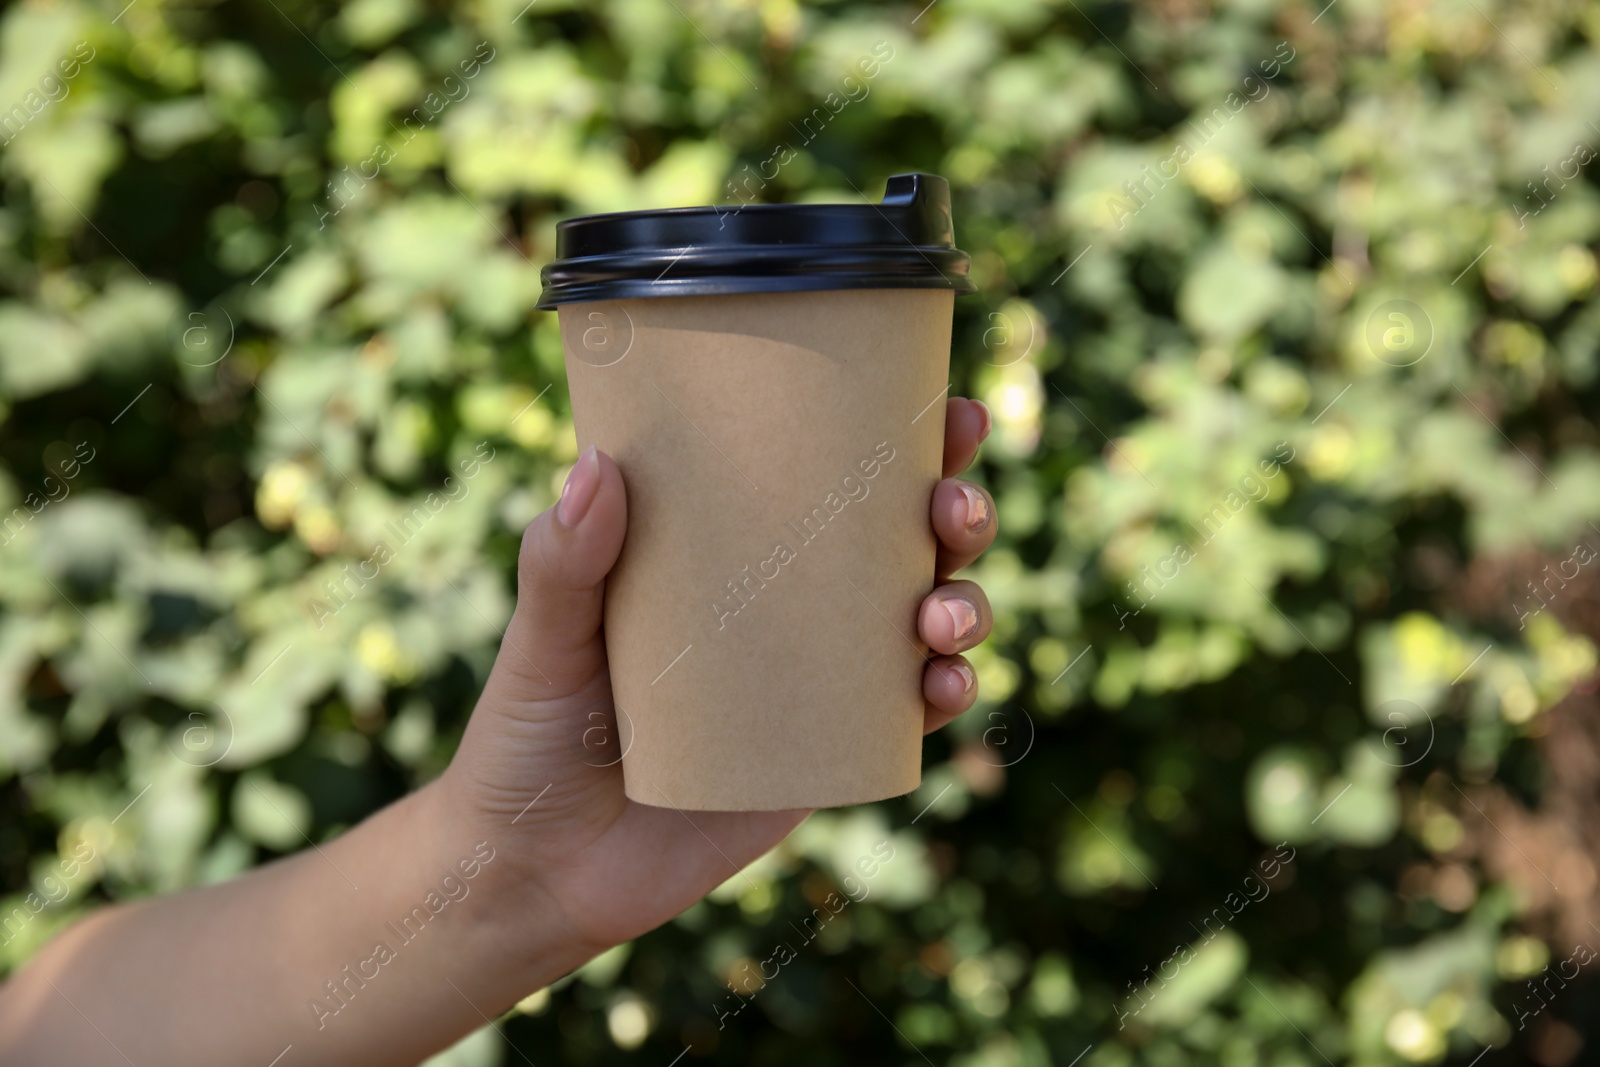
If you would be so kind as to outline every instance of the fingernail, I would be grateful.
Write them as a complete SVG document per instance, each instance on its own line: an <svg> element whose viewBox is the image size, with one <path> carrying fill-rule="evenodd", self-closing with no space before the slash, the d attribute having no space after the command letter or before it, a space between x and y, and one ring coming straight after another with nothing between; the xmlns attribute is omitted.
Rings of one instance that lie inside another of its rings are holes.
<svg viewBox="0 0 1600 1067"><path fill-rule="evenodd" d="M949 666L949 670L958 676L962 684L962 692L970 692L976 681L974 673L970 667L963 663L954 663Z"/></svg>
<svg viewBox="0 0 1600 1067"><path fill-rule="evenodd" d="M977 405L982 413L983 419L983 424L980 433L980 441L985 440L990 434L992 429L993 423L992 415L987 405L982 400L973 400L972 402Z"/></svg>
<svg viewBox="0 0 1600 1067"><path fill-rule="evenodd" d="M991 512L986 496L976 487L961 481L958 485L966 500L966 516L965 525L969 532L975 533L984 529L990 521Z"/></svg>
<svg viewBox="0 0 1600 1067"><path fill-rule="evenodd" d="M580 456L567 477L556 510L556 516L561 525L571 528L577 525L587 512L596 494L599 481L599 469L596 449L591 444Z"/></svg>
<svg viewBox="0 0 1600 1067"><path fill-rule="evenodd" d="M980 618L976 605L970 600L963 597L949 597L940 602L951 619L954 626L954 640L962 641L971 636L978 630Z"/></svg>

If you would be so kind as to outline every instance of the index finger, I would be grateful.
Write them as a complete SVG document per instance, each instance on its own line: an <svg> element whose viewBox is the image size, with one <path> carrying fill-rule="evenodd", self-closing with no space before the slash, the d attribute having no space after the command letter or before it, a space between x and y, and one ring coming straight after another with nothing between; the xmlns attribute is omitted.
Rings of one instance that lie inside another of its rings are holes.
<svg viewBox="0 0 1600 1067"><path fill-rule="evenodd" d="M978 446L988 435L992 426L992 419L988 408L980 401L959 397L952 397L947 402L943 464L943 477L950 477L966 469L975 458Z"/></svg>

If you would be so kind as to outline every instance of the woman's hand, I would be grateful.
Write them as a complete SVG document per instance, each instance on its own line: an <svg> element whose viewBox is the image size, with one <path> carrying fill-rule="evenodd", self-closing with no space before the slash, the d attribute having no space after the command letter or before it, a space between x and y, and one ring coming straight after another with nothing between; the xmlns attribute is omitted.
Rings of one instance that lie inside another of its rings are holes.
<svg viewBox="0 0 1600 1067"><path fill-rule="evenodd" d="M627 521L622 478L612 461L591 451L578 460L559 504L533 521L524 540L519 567L519 601L497 660L454 761L441 779L374 814L348 833L219 885L99 910L58 936L0 990L0 1061L35 1064L411 1064L490 1021L515 1002L598 954L675 916L783 838L807 813L691 813L641 805L625 798L621 765L585 762L583 736L599 722L615 728L601 623L604 582L620 551ZM936 729L972 705L976 683L960 653L983 640L990 628L990 608L976 584L944 581L988 546L995 534L994 504L982 490L949 477L969 464L989 425L985 408L956 398L948 404L944 473L931 502L939 584L919 610L920 635L936 653L924 675L927 729Z"/></svg>
<svg viewBox="0 0 1600 1067"><path fill-rule="evenodd" d="M518 604L485 689L454 760L439 787L445 808L464 823L462 840L489 840L496 850L494 891L508 893L507 915L559 919L570 933L575 953L567 965L646 932L684 910L786 836L809 812L685 812L640 804L625 797L621 763L583 760L585 731L616 728L601 625L605 580L622 550L627 506L622 476L611 459L590 449L574 466L557 505L534 520L524 538L520 557ZM976 677L961 653L986 639L993 621L987 600L975 582L946 580L988 548L996 533L995 504L983 489L952 477L970 464L990 427L988 410L979 402L954 397L947 404L943 475L931 498L930 518L938 543L936 587L921 604L919 634L935 654L925 669L926 730L936 730L969 708L976 697ZM547 954L547 940L529 942Z"/></svg>

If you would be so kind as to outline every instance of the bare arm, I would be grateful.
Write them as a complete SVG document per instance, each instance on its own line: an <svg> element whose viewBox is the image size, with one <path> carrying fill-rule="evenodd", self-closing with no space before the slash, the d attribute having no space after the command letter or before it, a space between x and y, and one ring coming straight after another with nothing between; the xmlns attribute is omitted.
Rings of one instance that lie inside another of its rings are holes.
<svg viewBox="0 0 1600 1067"><path fill-rule="evenodd" d="M70 929L40 953L0 996L0 1062L24 1064L267 1064L292 1047L281 1063L412 1063L499 1015L516 1000L572 969L598 950L575 937L551 902L507 884L505 848L450 817L441 781L385 809L342 837L222 885L101 911Z"/></svg>
<svg viewBox="0 0 1600 1067"><path fill-rule="evenodd" d="M661 925L780 841L807 812L685 812L638 804L624 796L620 761L597 764L581 740L596 720L614 717L601 625L605 578L618 558L627 524L622 474L610 459L590 449L575 465L559 503L530 525L519 558L519 604L457 754L441 779L379 812L342 837L218 886L104 910L70 928L0 990L0 1061L7 1064L274 1065L416 1064L603 950ZM944 474L930 501L930 522L939 540L938 587L923 601L918 630L936 654L924 670L925 727L934 730L970 707L977 695L974 674L960 654L986 638L993 618L981 590L971 581L944 581L987 547L997 532L993 502L982 489L949 477L969 465L990 423L983 405L959 398L948 401Z"/></svg>

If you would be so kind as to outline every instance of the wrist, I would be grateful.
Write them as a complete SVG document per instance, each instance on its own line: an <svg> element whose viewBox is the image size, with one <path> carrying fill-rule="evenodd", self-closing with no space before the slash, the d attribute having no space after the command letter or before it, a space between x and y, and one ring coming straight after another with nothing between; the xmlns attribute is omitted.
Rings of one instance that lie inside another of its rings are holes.
<svg viewBox="0 0 1600 1067"><path fill-rule="evenodd" d="M546 884L536 857L529 855L526 840L510 820L489 816L463 796L455 776L449 770L413 796L430 810L429 821L437 827L435 852L443 874L447 867L469 890L460 901L474 959L492 960L492 970L503 973L511 995L516 1000L549 984L612 946L588 940L560 898Z"/></svg>

